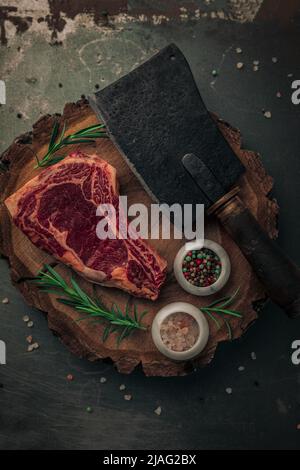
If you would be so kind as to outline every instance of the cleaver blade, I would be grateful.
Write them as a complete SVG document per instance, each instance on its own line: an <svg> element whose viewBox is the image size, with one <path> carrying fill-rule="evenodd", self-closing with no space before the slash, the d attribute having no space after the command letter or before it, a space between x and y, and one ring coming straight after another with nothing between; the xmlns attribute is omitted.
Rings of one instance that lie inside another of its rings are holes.
<svg viewBox="0 0 300 470"><path fill-rule="evenodd" d="M90 97L90 104L98 116L105 124L110 137L145 188L157 203L204 204L207 209L225 194L234 184L245 169L221 133L204 104L189 66L184 56L176 45L170 44L144 63L112 84ZM195 169L195 175L184 163L185 155L194 155L206 172ZM205 174L210 176L209 181L200 177ZM209 186L215 188L214 192L209 190Z"/></svg>

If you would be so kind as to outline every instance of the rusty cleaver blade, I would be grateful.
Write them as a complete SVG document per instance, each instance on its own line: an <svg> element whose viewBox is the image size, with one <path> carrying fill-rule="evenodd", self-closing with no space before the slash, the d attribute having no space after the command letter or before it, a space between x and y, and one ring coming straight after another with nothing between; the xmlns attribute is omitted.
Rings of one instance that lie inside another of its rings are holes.
<svg viewBox="0 0 300 470"><path fill-rule="evenodd" d="M114 83L95 94L95 100L89 100L92 106L104 121L112 139L148 191L157 202L170 204L174 203L203 203L207 208L228 191L244 170L244 168L218 129L206 108L195 82L185 57L175 45L171 44L149 60ZM219 184L212 184L212 191L203 190L202 185L194 181L193 177L185 171L182 160L186 154L192 154L201 159L202 164L206 165L208 171L212 172Z"/></svg>
<svg viewBox="0 0 300 470"><path fill-rule="evenodd" d="M178 203L203 203L208 211L215 214L238 245L251 264L270 297L283 308L292 319L300 314L300 271L283 253L262 229L238 195L238 180L245 169L221 133L205 106L185 57L175 45L171 44L125 76L90 97L90 103L95 112L104 123L111 138L127 162L144 186L156 201L169 204Z"/></svg>

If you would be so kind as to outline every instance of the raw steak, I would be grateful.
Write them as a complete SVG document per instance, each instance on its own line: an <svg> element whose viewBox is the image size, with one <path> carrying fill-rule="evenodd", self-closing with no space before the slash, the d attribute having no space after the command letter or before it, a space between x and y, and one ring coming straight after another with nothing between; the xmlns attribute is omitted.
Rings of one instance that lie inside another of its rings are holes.
<svg viewBox="0 0 300 470"><path fill-rule="evenodd" d="M73 153L60 162L44 170L7 199L5 203L16 224L36 246L48 252L90 281L104 285L120 288L134 295L155 300L166 275L166 261L142 239L120 239L118 232L115 239L102 240L97 237L96 226L101 218L96 215L96 208L103 203L113 204L118 214L119 194L115 168L96 155L87 155L80 153Z"/></svg>

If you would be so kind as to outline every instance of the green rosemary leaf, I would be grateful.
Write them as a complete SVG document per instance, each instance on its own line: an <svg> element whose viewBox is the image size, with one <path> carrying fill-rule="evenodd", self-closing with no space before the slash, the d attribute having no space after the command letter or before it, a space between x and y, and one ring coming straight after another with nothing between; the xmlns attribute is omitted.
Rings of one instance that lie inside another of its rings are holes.
<svg viewBox="0 0 300 470"><path fill-rule="evenodd" d="M60 135L58 138L59 126L58 119L54 124L47 152L41 160L37 158L37 163L33 168L47 167L59 162L65 157L61 156L55 156L56 152L69 145L74 145L83 143L87 144L94 143L96 138L108 138L105 128L104 124L99 124L87 127L76 132L76 133L65 136L66 128L66 123L64 122Z"/></svg>
<svg viewBox="0 0 300 470"><path fill-rule="evenodd" d="M59 122L57 119L54 124L50 140L48 150L50 151L53 147L57 138L59 127Z"/></svg>
<svg viewBox="0 0 300 470"><path fill-rule="evenodd" d="M68 306L70 306L77 309L78 308L79 310L79 307L76 302L76 301L64 298L57 298L56 300L59 302Z"/></svg>
<svg viewBox="0 0 300 470"><path fill-rule="evenodd" d="M230 306L233 302L237 296L240 289L240 287L238 287L231 297L226 300L226 301L217 307L222 308L223 308L227 306Z"/></svg>
<svg viewBox="0 0 300 470"><path fill-rule="evenodd" d="M217 305L221 302L229 300L231 297L229 296L225 296L227 297L223 297L212 302L211 304L207 305L207 308L211 308Z"/></svg>
<svg viewBox="0 0 300 470"><path fill-rule="evenodd" d="M117 315L116 306L116 305L117 304L113 303L112 302L111 311L113 315Z"/></svg>
<svg viewBox="0 0 300 470"><path fill-rule="evenodd" d="M213 302L205 307L201 307L199 310L206 314L215 322L219 329L221 328L220 321L219 323L218 319L214 316L220 314L228 315L239 318L243 317L241 313L234 310L227 308L223 308L230 306L233 302L239 291L239 287L233 295L221 298ZM227 319L223 317L223 320L227 328L228 332L228 336L231 341L232 338L232 332L230 324Z"/></svg>
<svg viewBox="0 0 300 470"><path fill-rule="evenodd" d="M72 136L81 135L85 135L86 133L90 133L91 131L95 131L101 129L102 129L106 126L103 124L97 124L85 128L78 131L73 134L72 135Z"/></svg>
<svg viewBox="0 0 300 470"><path fill-rule="evenodd" d="M37 154L35 152L34 155L37 163L34 168L38 168L40 165L40 161Z"/></svg>
<svg viewBox="0 0 300 470"><path fill-rule="evenodd" d="M106 132L94 132L90 133L87 133L80 136L73 136L72 139L76 140L80 138L85 139L90 139L88 138L94 139L99 137L100 139L102 136L106 136Z"/></svg>
<svg viewBox="0 0 300 470"><path fill-rule="evenodd" d="M217 308L218 307L209 310L213 310L211 311L221 313L225 314L240 318L242 318L242 314L233 310Z"/></svg>
<svg viewBox="0 0 300 470"><path fill-rule="evenodd" d="M122 332L119 336L117 340L117 345L119 346L123 339L124 339L131 333L128 331L128 327L125 327Z"/></svg>
<svg viewBox="0 0 300 470"><path fill-rule="evenodd" d="M89 318L93 318L96 317L96 315L92 315L90 309L86 306L81 306L75 301L70 300L65 298L57 298L56 300L61 303L70 307L71 307L79 312L89 315L83 318L86 320ZM97 315L98 318L100 316L98 315Z"/></svg>
<svg viewBox="0 0 300 470"><path fill-rule="evenodd" d="M68 287L66 283L62 277L49 265L47 263L45 266L46 271L50 271L49 272L53 277L54 281L55 279L65 290Z"/></svg>
<svg viewBox="0 0 300 470"><path fill-rule="evenodd" d="M149 311L143 311L139 316L139 320L137 321L141 322L144 317L148 312Z"/></svg>
<svg viewBox="0 0 300 470"><path fill-rule="evenodd" d="M227 327L229 340L232 341L233 338L232 331L231 327L228 321L224 318L224 322L226 326Z"/></svg>
<svg viewBox="0 0 300 470"><path fill-rule="evenodd" d="M108 337L111 332L111 326L107 326L107 328L106 326L103 332L102 339L103 343L104 342L106 341Z"/></svg>
<svg viewBox="0 0 300 470"><path fill-rule="evenodd" d="M59 144L60 144L62 143L64 136L66 128L66 122L64 122L61 134L60 133Z"/></svg>
<svg viewBox="0 0 300 470"><path fill-rule="evenodd" d="M234 293L233 295L229 296L223 297L214 301L210 304L205 307L200 308L200 310L213 312L214 313L218 313L230 315L235 317L242 318L242 314L239 312L232 309L226 308L224 307L227 307L231 305L236 297L239 291L239 287Z"/></svg>
<svg viewBox="0 0 300 470"><path fill-rule="evenodd" d="M103 304L99 298L93 298L93 304L94 304L96 308L100 309L100 310L105 308L104 304Z"/></svg>
<svg viewBox="0 0 300 470"><path fill-rule="evenodd" d="M111 334L117 331L118 331L119 327L117 326L110 325L110 330L109 334ZM89 323L93 323L96 321L93 321Z"/></svg>
<svg viewBox="0 0 300 470"><path fill-rule="evenodd" d="M124 315L120 308L116 303L115 306L117 313L119 316L120 317L124 317Z"/></svg>
<svg viewBox="0 0 300 470"><path fill-rule="evenodd" d="M63 141L62 144L64 146L70 145L74 145L82 143L93 143L96 141L93 139L73 139L69 141Z"/></svg>
<svg viewBox="0 0 300 470"><path fill-rule="evenodd" d="M112 309L114 314L116 318L121 318L125 317L122 311L119 306L115 303L113 303Z"/></svg>
<svg viewBox="0 0 300 470"><path fill-rule="evenodd" d="M51 276L45 272L44 272L42 278L40 274L39 276L41 277L38 277L32 280L33 284L34 283L40 284L41 287L60 287L55 279L51 278Z"/></svg>
<svg viewBox="0 0 300 470"><path fill-rule="evenodd" d="M146 330L146 328L141 322L142 317L148 312L143 312L140 316L135 308L133 319L130 314L130 307L128 302L124 313L117 304L113 303L111 309L107 309L98 298L91 298L87 293L83 291L75 280L71 277L70 285L49 265L45 265L43 270L38 273L37 277L31 280L34 283L44 292L56 293L59 297L56 298L57 301L80 312L84 313L87 315L76 320L78 322L85 320L92 320L93 323L106 322L109 329L105 330L105 339L111 332L119 331L118 341L120 342L132 332L137 329L142 330Z"/></svg>
<svg viewBox="0 0 300 470"><path fill-rule="evenodd" d="M64 156L56 156L51 159L52 160L44 161L44 163L41 163L37 166L42 167L46 167L51 166L59 162L65 158Z"/></svg>
<svg viewBox="0 0 300 470"><path fill-rule="evenodd" d="M209 310L205 310L205 313L214 321L218 328L219 330L221 327L221 326L219 322L213 315Z"/></svg>
<svg viewBox="0 0 300 470"><path fill-rule="evenodd" d="M126 325L127 327L127 320L125 319L123 320L119 318L115 318L117 319L112 319L111 322L112 324L117 325Z"/></svg>
<svg viewBox="0 0 300 470"><path fill-rule="evenodd" d="M130 306L130 301L129 298L126 304L125 311L125 317L128 318L129 318Z"/></svg>
<svg viewBox="0 0 300 470"><path fill-rule="evenodd" d="M108 312L101 311L97 312L94 311L93 308L87 305L79 305L77 302L79 301L75 301L72 307L79 311L84 312L88 314L88 318L87 316L86 319L90 318L99 317L105 318L106 320L110 320Z"/></svg>
<svg viewBox="0 0 300 470"><path fill-rule="evenodd" d="M90 301L89 297L87 295L79 286L73 277L71 279L71 283L75 291L78 295L84 302L89 303Z"/></svg>

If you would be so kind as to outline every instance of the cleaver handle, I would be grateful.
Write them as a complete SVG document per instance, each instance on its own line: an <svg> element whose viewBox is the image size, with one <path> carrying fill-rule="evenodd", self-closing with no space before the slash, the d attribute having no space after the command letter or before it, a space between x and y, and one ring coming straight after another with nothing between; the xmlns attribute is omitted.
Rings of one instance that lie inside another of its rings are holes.
<svg viewBox="0 0 300 470"><path fill-rule="evenodd" d="M272 300L285 310L286 314L291 318L295 318L300 316L300 270L281 250L278 246L266 233L261 227L255 218L237 194L239 188L234 188L231 192L226 195L209 209L209 213L214 213L237 244L253 268L258 277L266 289L267 293Z"/></svg>

